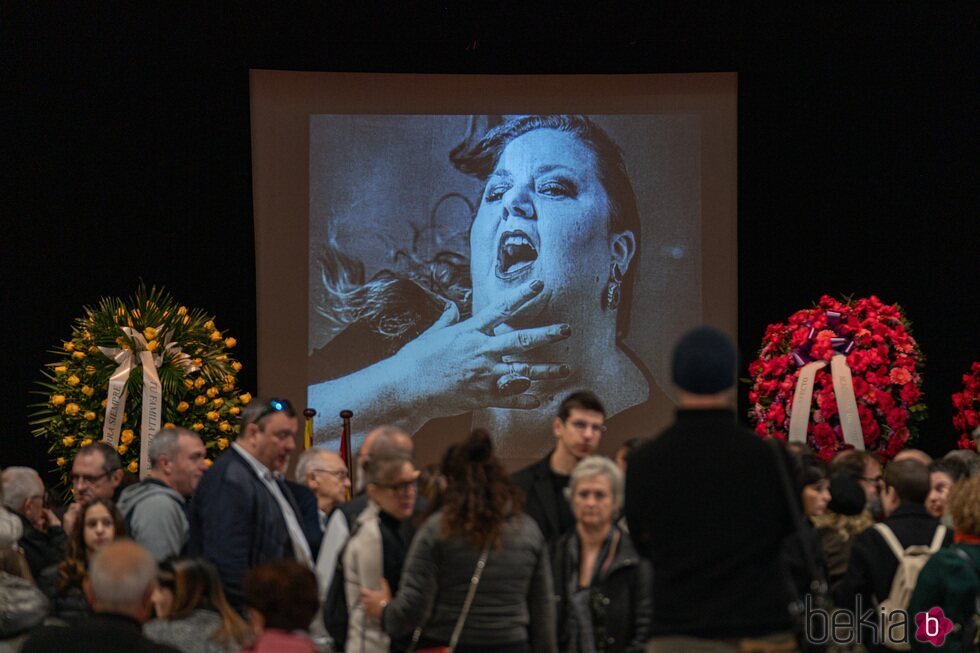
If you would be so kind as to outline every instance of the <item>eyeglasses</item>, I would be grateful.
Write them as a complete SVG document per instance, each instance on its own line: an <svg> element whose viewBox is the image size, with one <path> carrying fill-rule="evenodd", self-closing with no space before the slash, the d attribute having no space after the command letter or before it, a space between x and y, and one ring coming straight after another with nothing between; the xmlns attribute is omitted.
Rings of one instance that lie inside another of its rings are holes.
<svg viewBox="0 0 980 653"><path fill-rule="evenodd" d="M98 482L112 473L117 470L110 470L98 475L71 474L69 478L72 483L77 485L83 481L87 484L91 485Z"/></svg>
<svg viewBox="0 0 980 653"><path fill-rule="evenodd" d="M272 398L268 402L261 413L256 417L253 423L257 423L270 414L277 412L284 412L290 417L295 416L295 412L289 401L285 399Z"/></svg>
<svg viewBox="0 0 980 653"><path fill-rule="evenodd" d="M404 493L417 489L418 481L416 480L387 484L385 483L376 483L375 485L380 488L394 490L395 492Z"/></svg>
<svg viewBox="0 0 980 653"><path fill-rule="evenodd" d="M606 432L607 428L605 425L598 425L587 422L583 420L576 420L567 422L571 427L578 431L583 431L590 429L601 434Z"/></svg>
<svg viewBox="0 0 980 653"><path fill-rule="evenodd" d="M326 473L332 475L339 480L342 481L349 479L349 475L347 470L342 469L338 470L318 469L311 469L309 473Z"/></svg>

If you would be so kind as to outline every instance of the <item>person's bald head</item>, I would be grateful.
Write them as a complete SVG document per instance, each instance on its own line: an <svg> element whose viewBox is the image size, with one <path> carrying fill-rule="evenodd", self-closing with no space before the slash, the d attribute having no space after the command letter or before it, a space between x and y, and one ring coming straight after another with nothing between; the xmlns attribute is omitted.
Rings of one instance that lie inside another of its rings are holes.
<svg viewBox="0 0 980 653"><path fill-rule="evenodd" d="M152 604L151 598L157 583L157 566L153 557L148 551L132 540L123 539L110 542L96 552L90 563L85 588L89 600L95 612L106 612L131 616L142 623L151 616Z"/></svg>
<svg viewBox="0 0 980 653"><path fill-rule="evenodd" d="M896 462L903 460L915 460L920 462L928 467L933 461L932 457L923 451L918 449L904 449L897 453L892 460Z"/></svg>
<svg viewBox="0 0 980 653"><path fill-rule="evenodd" d="M340 455L328 450L314 447L304 452L297 463L296 470L296 481L305 484L316 496L318 507L322 512L329 514L335 506L346 501L350 482L346 465Z"/></svg>
<svg viewBox="0 0 980 653"><path fill-rule="evenodd" d="M414 443L410 436L401 428L391 425L382 425L369 432L357 453L357 478L358 490L363 489L364 467L372 455L380 452L403 451L410 455L414 454Z"/></svg>

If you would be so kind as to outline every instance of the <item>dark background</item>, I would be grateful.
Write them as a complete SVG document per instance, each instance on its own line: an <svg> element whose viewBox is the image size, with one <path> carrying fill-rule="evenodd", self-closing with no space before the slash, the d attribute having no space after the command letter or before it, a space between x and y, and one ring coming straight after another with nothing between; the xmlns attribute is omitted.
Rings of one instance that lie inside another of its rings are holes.
<svg viewBox="0 0 980 653"><path fill-rule="evenodd" d="M904 305L926 357L925 393L931 416L924 429L923 448L936 455L955 445L949 398L972 361L980 358L976 336L980 322L978 155L980 151L980 68L977 2L904 2L736 3L528 3L321 2L311 9L295 4L241 7L160 3L0 3L2 95L2 303L0 307L0 465L25 464L48 470L44 444L29 435L27 403L49 349L68 335L71 322L102 295L129 295L141 279L166 286L184 305L206 307L238 341L245 388L255 385L255 277L252 217L248 69L253 68L372 72L483 73L643 73L737 71L739 75L739 343L746 361L753 357L765 326L816 300L822 293L878 296Z"/></svg>

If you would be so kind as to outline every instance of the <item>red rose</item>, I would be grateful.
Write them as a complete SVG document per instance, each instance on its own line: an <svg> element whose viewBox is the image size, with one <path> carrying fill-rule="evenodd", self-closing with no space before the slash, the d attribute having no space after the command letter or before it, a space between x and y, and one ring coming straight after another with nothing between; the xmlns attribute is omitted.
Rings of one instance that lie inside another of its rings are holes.
<svg viewBox="0 0 980 653"><path fill-rule="evenodd" d="M918 387L911 383L909 383L901 388L900 395L901 399L906 403L910 405L914 404L919 400L921 393Z"/></svg>
<svg viewBox="0 0 980 653"><path fill-rule="evenodd" d="M907 415L907 412L901 408L894 408L888 411L886 417L886 424L893 429L899 429L904 427Z"/></svg>
<svg viewBox="0 0 980 653"><path fill-rule="evenodd" d="M777 427L782 427L786 419L786 413L783 404L775 403L770 406L768 413L768 419L772 421Z"/></svg>
<svg viewBox="0 0 980 653"><path fill-rule="evenodd" d="M814 425L813 430L813 434L814 440L820 450L821 449L827 447L833 447L836 443L835 435L833 429L825 422L821 422Z"/></svg>
<svg viewBox="0 0 980 653"><path fill-rule="evenodd" d="M964 434L958 439L957 446L959 449L976 450L976 446L973 439L969 436Z"/></svg>

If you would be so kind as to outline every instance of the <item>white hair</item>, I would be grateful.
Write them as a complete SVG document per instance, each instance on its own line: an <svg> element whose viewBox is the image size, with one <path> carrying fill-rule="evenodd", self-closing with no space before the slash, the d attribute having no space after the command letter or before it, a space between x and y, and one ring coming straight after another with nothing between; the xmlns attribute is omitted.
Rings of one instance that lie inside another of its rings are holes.
<svg viewBox="0 0 980 653"><path fill-rule="evenodd" d="M130 540L117 540L103 547L96 552L89 566L89 576L93 597L103 610L129 613L139 607L155 584L158 570L155 560L147 550Z"/></svg>
<svg viewBox="0 0 980 653"><path fill-rule="evenodd" d="M318 458L335 452L325 449L316 447L312 447L302 453L297 462L295 470L295 480L300 483L305 483L312 463Z"/></svg>
<svg viewBox="0 0 980 653"><path fill-rule="evenodd" d="M187 429L179 427L161 429L151 440L148 450L148 456L152 467L156 467L158 463L160 456L164 455L168 456L171 460L177 456L179 449L179 437L183 435L200 439L200 435Z"/></svg>
<svg viewBox="0 0 980 653"><path fill-rule="evenodd" d="M570 477L568 489L568 495L573 496L579 482L583 480L601 476L606 476L609 480L615 509L619 509L622 505L624 486L623 474L617 465L610 459L603 456L593 455L582 459L574 468Z"/></svg>
<svg viewBox="0 0 980 653"><path fill-rule="evenodd" d="M2 490L3 504L11 510L20 512L25 501L37 493L38 483L43 489L43 484L38 473L32 468L20 466L13 466L2 470Z"/></svg>

